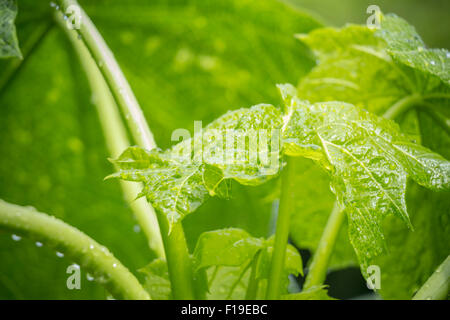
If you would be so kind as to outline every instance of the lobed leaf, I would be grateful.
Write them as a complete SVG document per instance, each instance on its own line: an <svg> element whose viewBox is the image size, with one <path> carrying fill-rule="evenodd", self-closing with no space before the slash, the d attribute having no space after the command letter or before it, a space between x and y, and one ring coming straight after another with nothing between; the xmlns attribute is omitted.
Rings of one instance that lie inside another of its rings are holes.
<svg viewBox="0 0 450 320"><path fill-rule="evenodd" d="M450 163L442 157L421 146L409 141L408 137L402 134L398 126L392 121L378 117L364 110L352 105L340 102L331 102L311 104L292 95L294 91L293 87L280 87L289 113L283 134L285 153L294 156L303 156L317 161L330 171L332 180L331 186L342 206L346 208L349 219L349 235L364 271L370 260L384 251L385 243L381 223L386 215L393 214L402 219L407 225L411 226L407 212L405 198L407 176L425 186L437 190L450 190Z"/></svg>
<svg viewBox="0 0 450 320"><path fill-rule="evenodd" d="M139 196L146 196L149 202L158 210L164 213L171 225L193 212L212 195L227 198L231 195L231 178L244 185L258 185L273 177L278 173L281 163L278 129L281 127L282 121L280 110L270 105L257 105L247 109L241 109L227 113L207 126L202 133L196 135L192 138L181 142L164 152L156 150L147 151L136 147L131 147L124 151L118 159L112 161L120 170L107 178L120 178L126 180L143 182L145 187ZM234 139L228 139L230 132L234 135Z"/></svg>
<svg viewBox="0 0 450 320"><path fill-rule="evenodd" d="M445 49L428 49L425 44L414 28L407 22L394 14L390 14L382 17L381 22L381 28L374 34L378 37L384 40L387 46L386 51L397 61L407 66L420 71L426 74L436 76L445 84L450 85L450 52Z"/></svg>

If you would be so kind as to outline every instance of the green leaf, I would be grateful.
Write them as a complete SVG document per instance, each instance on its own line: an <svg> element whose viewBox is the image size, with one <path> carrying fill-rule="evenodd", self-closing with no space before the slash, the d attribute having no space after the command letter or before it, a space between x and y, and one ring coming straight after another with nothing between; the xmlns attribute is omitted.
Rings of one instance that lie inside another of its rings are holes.
<svg viewBox="0 0 450 320"><path fill-rule="evenodd" d="M207 268L210 298L217 299L231 298L236 299L244 299L247 288L251 265L255 265L256 278L259 283L260 291L265 290L265 286L268 278L273 248L273 237L267 240L252 237L244 230L233 228L218 230L203 233L199 238L193 255L194 263L194 267L197 271L202 268ZM285 287L287 291L288 277L292 273L296 276L303 273L303 267L301 258L297 250L289 244L286 251L285 266Z"/></svg>
<svg viewBox="0 0 450 320"><path fill-rule="evenodd" d="M306 35L300 35L299 39L311 48L318 59L318 65L305 77L300 81L299 88L300 96L312 102L329 101L345 101L379 114L387 110L396 103L409 96L418 96L416 106L431 97L449 97L449 87L444 75L449 70L448 63L447 51L442 49L424 49L424 45L416 34L412 34L412 27L408 26L406 33L406 22L399 18L388 16L383 18L380 30L376 31L363 26L349 25L341 29L329 28L318 29ZM412 43L415 38L412 48L401 44ZM421 46L417 45L417 41L421 42ZM405 34L398 31L403 29ZM439 53L439 58L434 56Z"/></svg>
<svg viewBox="0 0 450 320"><path fill-rule="evenodd" d="M295 192L296 197L293 204L290 228L290 237L297 247L307 249L314 253L316 249L337 197L330 191L330 179L328 173L311 160L302 158L294 158L290 160L290 165L294 166L292 179L294 179L295 185L304 186L306 187L298 188ZM329 266L329 269L343 268L357 264L357 261L354 250L349 242L347 221L345 220L338 235Z"/></svg>
<svg viewBox="0 0 450 320"><path fill-rule="evenodd" d="M213 266L239 266L247 262L253 258L257 251L263 247L264 243L262 239L252 237L244 230L233 228L206 232L199 237L194 253L194 268L197 269Z"/></svg>
<svg viewBox="0 0 450 320"><path fill-rule="evenodd" d="M325 286L315 286L303 291L286 295L284 295L280 298L283 300L334 300L336 299L329 297Z"/></svg>
<svg viewBox="0 0 450 320"><path fill-rule="evenodd" d="M19 48L18 41L16 33L16 28L14 23L17 13L17 4L15 0L0 0L0 58L5 58L14 57L23 58Z"/></svg>
<svg viewBox="0 0 450 320"><path fill-rule="evenodd" d="M172 299L171 286L169 278L168 269L166 261L159 259L154 259L151 263L144 267L138 270L145 275L144 287L151 296L153 300L168 300Z"/></svg>
<svg viewBox="0 0 450 320"><path fill-rule="evenodd" d="M414 69L419 70L424 73L438 77L445 84L450 85L450 52L445 49L428 49L423 41L416 31L414 27L409 24L403 19L393 14L385 15L381 20L381 28L374 34L386 42L387 46L386 50L396 61Z"/></svg>
<svg viewBox="0 0 450 320"><path fill-rule="evenodd" d="M246 293L250 274L250 270L246 264L241 266L233 267L219 266L208 268L207 272L209 281L209 289L207 295L207 300L243 300Z"/></svg>
<svg viewBox="0 0 450 320"><path fill-rule="evenodd" d="M163 153L156 150L147 151L134 147L127 148L117 160L111 160L118 167L119 171L108 177L119 178L126 180L144 182L144 189L140 195L146 197L153 207L164 213L171 225L193 212L211 196L221 196L228 199L230 191L230 178L246 185L258 185L275 176L278 172L281 164L279 137L276 133L282 124L281 112L276 108L270 105L257 105L247 109L241 109L227 113L207 126L202 133L197 134L191 139L183 141ZM266 134L266 140L255 140L261 137L261 132ZM230 132L235 136L229 139ZM249 147L252 143L255 148ZM246 142L247 137L251 142Z"/></svg>
<svg viewBox="0 0 450 320"><path fill-rule="evenodd" d="M303 156L317 161L330 171L332 180L331 186L342 206L346 209L349 219L349 237L357 254L364 272L372 258L382 253L385 247L384 237L381 228L381 222L386 215L394 214L410 226L405 200L407 175L427 187L439 190L449 190L450 163L440 156L421 146L409 141L407 137L400 133L399 127L392 121L378 117L360 108L340 102L333 102L310 104L293 95L293 87L280 87L289 113L284 128L283 137L285 152L292 156Z"/></svg>
<svg viewBox="0 0 450 320"><path fill-rule="evenodd" d="M318 29L306 35L297 36L301 41L309 46L318 59L318 64L306 77L302 78L299 84L299 96L312 102L333 101L344 101L365 108L370 111L376 113L384 112L392 105L414 89L407 75L399 68L395 64L385 50L383 41L373 36L373 31L364 26L349 25L341 29L329 28Z"/></svg>

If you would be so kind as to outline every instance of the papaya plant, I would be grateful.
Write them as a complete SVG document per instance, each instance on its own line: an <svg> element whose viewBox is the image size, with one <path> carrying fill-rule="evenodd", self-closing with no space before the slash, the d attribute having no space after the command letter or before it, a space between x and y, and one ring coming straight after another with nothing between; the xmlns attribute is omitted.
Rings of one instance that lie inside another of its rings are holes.
<svg viewBox="0 0 450 320"><path fill-rule="evenodd" d="M85 191L82 187L88 179L72 183L74 197L98 191L119 182L120 187L109 200L116 201L121 192L136 222L134 235L112 234L125 242L120 254L140 255L139 272L131 271L100 241L111 241L107 235L97 241L63 220L65 210L59 206L53 215L0 200L0 229L17 242L23 238L34 239L36 246L53 248L59 256L74 262L95 283L102 283L112 297L122 299L242 299L331 300L325 280L328 271L357 264L369 287L386 299L447 299L450 268L449 252L450 176L449 148L450 54L446 49L429 49L409 22L393 14L378 14L379 26L347 25L341 28L324 27L314 19L280 3L229 0L219 4L207 1L187 5L181 0L165 18L166 1L148 5L132 0L127 6L113 5L109 11L95 10L95 5L85 4L106 27L109 13L127 26L153 17L156 23L142 33L142 52L133 52L140 66L149 56L169 64L167 55L156 53L162 42L179 41L180 28L193 28L186 42L218 55L195 54L187 45L178 45L171 71L153 68L157 85L187 74L185 89L196 87L213 106L230 95L242 94L240 86L246 83L248 89L273 87L273 92L257 92L254 100L271 102L208 114L208 105L190 107L203 117L189 121L212 120L205 126L195 121L193 135L186 129L172 131L172 140L178 143L158 148L149 124L163 118L174 119L171 128L175 129L182 114L166 109L184 97L172 98L169 86L162 93L155 90L142 109L136 97L147 89L139 66L132 70L122 69L108 43L118 37L103 35L76 0L60 0L43 5L28 1L0 0L0 85L1 103L11 110L8 117L14 117L15 78L29 68L37 78L41 74L27 60L33 52L41 59L52 50L40 52L41 41L51 41L63 47L64 54L44 63L56 66L63 60L77 60L74 85L56 75L47 89L44 102L61 109L60 88L77 98L77 90L90 92L99 120L97 135L103 135L111 167L95 168L96 157L88 157L87 165L68 154L61 155L67 162L66 170L52 164L62 180L77 165L96 177L96 182ZM246 17L255 26L233 26L243 34L242 43L252 41L258 61L253 64L246 51L232 45L231 54L226 51L236 32L228 35L229 15ZM202 215L235 217L234 223L227 221L219 228L202 228L191 238L188 221ZM90 210L108 210L108 220L90 228L122 229L117 216L101 203ZM263 234L254 228L269 210L276 221L274 231ZM121 47L136 41L136 34L120 28ZM73 137L65 143L74 154L83 152L83 143ZM305 266L298 247L313 252L311 260ZM38 185L45 192L54 189L44 174ZM270 34L274 24L288 35L280 39ZM127 247L143 248L133 242L146 238L147 253ZM16 128L17 141L35 138ZM374 266L380 273L381 287L372 281ZM203 84L214 79L214 92L204 92ZM85 123L89 121L84 108L74 113ZM165 21L188 16L192 20L178 24ZM0 282L15 292L15 283L1 278ZM301 289L293 285L299 276L306 277ZM242 61L255 69L252 75L241 66ZM98 149L103 144L99 137L89 148ZM131 21L122 15L124 8L130 8ZM31 101L25 99L19 109L27 110ZM127 76L139 87L134 94ZM165 30L167 37L147 36ZM57 113L62 124L70 115ZM67 203L83 201L72 197L63 199ZM4 120L5 132L15 129ZM249 219L245 228L238 221ZM26 9L21 20L21 3ZM20 31L27 35L22 43Z"/></svg>

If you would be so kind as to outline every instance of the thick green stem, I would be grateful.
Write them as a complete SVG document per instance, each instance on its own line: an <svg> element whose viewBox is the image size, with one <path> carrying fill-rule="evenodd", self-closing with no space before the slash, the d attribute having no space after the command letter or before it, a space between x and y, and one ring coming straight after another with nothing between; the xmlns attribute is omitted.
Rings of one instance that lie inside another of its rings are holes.
<svg viewBox="0 0 450 320"><path fill-rule="evenodd" d="M294 190L295 186L294 181L290 178L294 175L293 168L294 163L288 156L286 166L282 172L281 177L281 194L274 243L274 249L271 263L266 296L267 299L278 299L280 296L282 288L282 281L286 250L288 241L290 224L290 217L292 208L292 204L295 196Z"/></svg>
<svg viewBox="0 0 450 320"><path fill-rule="evenodd" d="M417 94L413 94L405 97L397 102L385 112L382 116L389 119L394 119L406 111L410 108L413 107L423 100L421 96Z"/></svg>
<svg viewBox="0 0 450 320"><path fill-rule="evenodd" d="M153 137L142 111L129 85L112 53L93 23L87 15L75 0L60 0L63 12L65 12L69 6L76 6L80 14L80 29L75 29L91 54L98 66L115 99L125 115L132 134L135 141L142 147L150 150L156 147ZM157 215L166 256L172 288L176 299L193 299L194 295L193 284L193 274L186 240L181 224L175 225L171 230L170 234L166 218L157 213Z"/></svg>
<svg viewBox="0 0 450 320"><path fill-rule="evenodd" d="M149 299L151 298L131 272L104 247L79 230L54 217L36 211L36 210L8 203L0 199L0 225L2 228L17 234L29 237L44 243L71 258L76 262L84 269L91 274L111 292L114 297L122 299L136 299L140 300Z"/></svg>
<svg viewBox="0 0 450 320"><path fill-rule="evenodd" d="M94 103L96 107L109 151L113 158L119 156L130 144L128 140L126 130L120 117L119 111L110 91L89 52L82 41L78 40L75 33L65 27L65 22L60 14L56 14L56 20L68 36L79 57L79 59L87 77L94 99ZM140 184L138 184L121 180L120 182L125 199L130 205L140 226L147 238L150 248L153 249L158 256L164 258L165 255L160 232L155 212L144 198L135 200L136 196L140 191Z"/></svg>
<svg viewBox="0 0 450 320"><path fill-rule="evenodd" d="M172 292L174 299L179 300L190 300L195 299L194 282L192 265L181 222L176 223L170 228L169 224L165 215L161 213L158 213L158 219L162 234L165 249Z"/></svg>
<svg viewBox="0 0 450 320"><path fill-rule="evenodd" d="M304 290L317 286L322 284L325 279L328 266L335 244L336 240L345 217L345 212L339 206L337 202L336 202L328 220L322 235L310 266L310 271L305 279Z"/></svg>
<svg viewBox="0 0 450 320"><path fill-rule="evenodd" d="M418 291L413 298L413 300L443 300L447 299L449 292L450 266L450 255L444 261L435 271Z"/></svg>

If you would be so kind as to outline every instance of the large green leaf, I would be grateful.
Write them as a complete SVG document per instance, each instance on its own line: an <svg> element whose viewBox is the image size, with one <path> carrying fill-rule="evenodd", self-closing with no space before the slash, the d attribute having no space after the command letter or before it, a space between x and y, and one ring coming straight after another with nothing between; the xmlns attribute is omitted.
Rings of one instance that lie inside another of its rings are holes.
<svg viewBox="0 0 450 320"><path fill-rule="evenodd" d="M193 120L203 120L206 124L229 109L256 104L262 101L277 103L278 95L273 86L275 82L293 81L307 72L313 63L292 36L296 32L306 32L319 25L315 20L276 1L192 1L132 1L80 1L108 43L134 90L160 146L166 148L171 145L171 132L177 128L191 129ZM103 182L103 178L112 170L97 116L86 81L63 32L52 26L53 8L45 1L20 0L16 27L25 60L11 59L0 61L0 155L0 197L15 203L35 206L40 210L51 212L103 243L131 270L137 270L153 258L142 233L138 232L130 209L123 199L118 183L113 181ZM65 285L67 277L66 268L71 262L45 247L40 248L26 238L18 242L11 240L11 234L0 234L0 245L0 298L105 298L104 288L82 278L82 290L68 290ZM230 226L243 227L258 236L266 236L272 203L259 200L272 192L270 186L249 189L236 186L234 201L212 200L185 221L185 230L192 249L200 232ZM247 213L242 215L240 209L244 205Z"/></svg>

